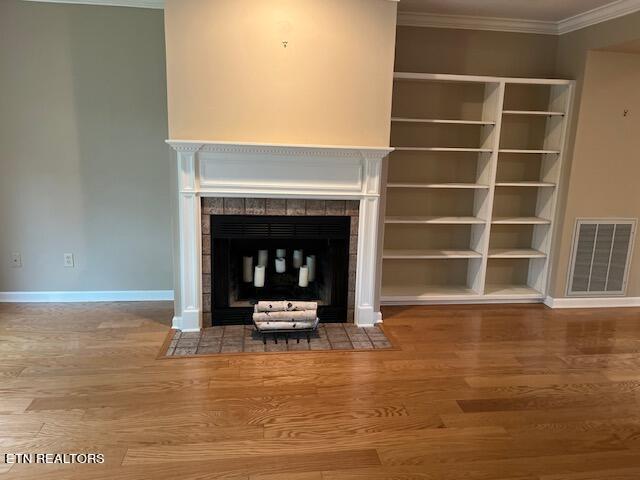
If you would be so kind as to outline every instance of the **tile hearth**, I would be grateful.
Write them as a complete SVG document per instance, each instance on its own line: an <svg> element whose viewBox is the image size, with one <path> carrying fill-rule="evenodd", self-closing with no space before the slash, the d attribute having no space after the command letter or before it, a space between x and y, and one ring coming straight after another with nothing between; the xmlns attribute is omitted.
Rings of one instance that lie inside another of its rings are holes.
<svg viewBox="0 0 640 480"><path fill-rule="evenodd" d="M185 332L175 331L174 335L162 355L166 358L172 358L188 356L242 353L285 352L298 351L346 351L390 349L394 346L379 327L361 328L351 324L337 324L327 323L319 326L317 333L312 336L309 344L303 334L298 337L289 334L288 344L281 334L276 345L271 335L268 336L266 346L252 325L230 325L205 328L200 332Z"/></svg>

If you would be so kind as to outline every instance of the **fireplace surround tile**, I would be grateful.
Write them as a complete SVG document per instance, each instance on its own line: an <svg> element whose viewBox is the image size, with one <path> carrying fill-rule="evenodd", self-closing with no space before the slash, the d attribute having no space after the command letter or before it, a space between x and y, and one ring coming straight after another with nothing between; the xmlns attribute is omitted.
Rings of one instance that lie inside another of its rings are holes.
<svg viewBox="0 0 640 480"><path fill-rule="evenodd" d="M359 217L356 215L352 215L351 218L351 234L354 235L358 235L359 233Z"/></svg>
<svg viewBox="0 0 640 480"><path fill-rule="evenodd" d="M306 204L305 200L299 199L286 199L286 215L293 216L304 216L306 213Z"/></svg>
<svg viewBox="0 0 640 480"><path fill-rule="evenodd" d="M203 274L202 277L202 288L203 294L210 294L211 292L211 275L209 274Z"/></svg>
<svg viewBox="0 0 640 480"><path fill-rule="evenodd" d="M202 251L203 255L211 255L211 236L209 235L205 235L203 232L202 239Z"/></svg>
<svg viewBox="0 0 640 480"><path fill-rule="evenodd" d="M272 216L281 215L286 215L286 199L266 199L266 215L274 215Z"/></svg>
<svg viewBox="0 0 640 480"><path fill-rule="evenodd" d="M202 271L203 275L202 286L202 298L203 326L208 327L212 326L211 243L211 235L210 215L239 215L318 216L350 216L349 256L348 277L347 322L354 322L358 237L359 201L331 200L299 199L222 198L204 197L202 201L202 224L206 223L207 229L202 229ZM207 215L207 211L220 212Z"/></svg>
<svg viewBox="0 0 640 480"><path fill-rule="evenodd" d="M245 198L225 198L223 204L224 202L224 214L229 215L241 215L245 214Z"/></svg>
<svg viewBox="0 0 640 480"><path fill-rule="evenodd" d="M224 205L223 198L217 198L205 197L202 202L202 213L208 215L222 214L224 211Z"/></svg>
<svg viewBox="0 0 640 480"><path fill-rule="evenodd" d="M358 236L352 234L350 237L349 250L349 254L354 256L357 252L358 244ZM353 232L353 229L351 229L351 232Z"/></svg>
<svg viewBox="0 0 640 480"><path fill-rule="evenodd" d="M266 199L250 198L245 199L245 211L247 215L266 215Z"/></svg>
<svg viewBox="0 0 640 480"><path fill-rule="evenodd" d="M326 215L331 216L341 216L346 215L346 201L342 200L326 200Z"/></svg>
<svg viewBox="0 0 640 480"><path fill-rule="evenodd" d="M353 200L349 200L345 202L345 215L350 216L357 216L359 212L359 201Z"/></svg>
<svg viewBox="0 0 640 480"><path fill-rule="evenodd" d="M202 255L202 273L205 274L211 274L211 256L209 255Z"/></svg>
<svg viewBox="0 0 640 480"><path fill-rule="evenodd" d="M201 229L202 235L209 235L210 233L210 214L205 214L204 209L203 207L203 212L201 216Z"/></svg>
<svg viewBox="0 0 640 480"><path fill-rule="evenodd" d="M323 200L306 200L306 209L307 215L316 216L324 216L326 211L326 202Z"/></svg>

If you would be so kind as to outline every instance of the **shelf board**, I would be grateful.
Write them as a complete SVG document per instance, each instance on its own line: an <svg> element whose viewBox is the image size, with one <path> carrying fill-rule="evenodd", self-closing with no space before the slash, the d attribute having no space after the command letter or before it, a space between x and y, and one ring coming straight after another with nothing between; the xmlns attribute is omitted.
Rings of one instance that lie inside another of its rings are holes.
<svg viewBox="0 0 640 480"><path fill-rule="evenodd" d="M516 110L504 110L503 113L505 115L514 115L537 116L564 116L565 114L564 112L552 111L538 111Z"/></svg>
<svg viewBox="0 0 640 480"><path fill-rule="evenodd" d="M390 302L397 301L414 301L426 300L436 297L440 299L444 298L467 297L479 298L479 294L466 286L450 285L383 285L381 291L382 301Z"/></svg>
<svg viewBox="0 0 640 480"><path fill-rule="evenodd" d="M471 125L494 125L497 123L495 121L473 120L439 119L416 118L402 117L392 117L391 120L392 122L401 123L417 123L440 124L448 124Z"/></svg>
<svg viewBox="0 0 640 480"><path fill-rule="evenodd" d="M552 221L537 217L494 217L491 224L550 224Z"/></svg>
<svg viewBox="0 0 640 480"><path fill-rule="evenodd" d="M469 152L486 153L490 153L494 150L491 149L477 148L453 147L395 147L395 151L421 151L444 152Z"/></svg>
<svg viewBox="0 0 640 480"><path fill-rule="evenodd" d="M473 250L465 249L436 250L434 249L412 250L398 249L385 249L383 252L383 258L386 259L396 260L413 259L457 259L478 258L482 258L482 254Z"/></svg>
<svg viewBox="0 0 640 480"><path fill-rule="evenodd" d="M538 298L543 297L543 294L533 288L525 285L495 284L487 284L485 288L485 296L508 297L512 297L527 298L525 297Z"/></svg>
<svg viewBox="0 0 640 480"><path fill-rule="evenodd" d="M422 188L429 189L487 189L490 187L486 185L470 183L408 183L393 182L387 184L387 188L399 188L418 189Z"/></svg>
<svg viewBox="0 0 640 480"><path fill-rule="evenodd" d="M497 182L495 185L498 187L556 187L556 184L548 182L530 181L521 181L517 182Z"/></svg>
<svg viewBox="0 0 640 480"><path fill-rule="evenodd" d="M528 258L546 258L546 254L537 250L533 249L514 249L494 248L489 250L489 258L504 259L515 258L513 259Z"/></svg>
<svg viewBox="0 0 640 480"><path fill-rule="evenodd" d="M499 149L499 153L525 154L560 154L560 150L548 150L540 149L542 150L532 149Z"/></svg>
<svg viewBox="0 0 640 480"><path fill-rule="evenodd" d="M486 224L485 220L475 217L456 217L452 216L448 217L424 216L387 216L384 223L391 224Z"/></svg>

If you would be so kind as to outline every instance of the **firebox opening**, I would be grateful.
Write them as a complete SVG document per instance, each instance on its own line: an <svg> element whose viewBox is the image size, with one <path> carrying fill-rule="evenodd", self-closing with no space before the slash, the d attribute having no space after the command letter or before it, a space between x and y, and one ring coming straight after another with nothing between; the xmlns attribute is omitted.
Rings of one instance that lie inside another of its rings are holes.
<svg viewBox="0 0 640 480"><path fill-rule="evenodd" d="M296 300L317 301L319 305L319 316L323 322L345 322L347 314L350 218L346 217L213 215L211 219L212 257L212 324L245 324L250 322L253 305L260 300Z"/></svg>

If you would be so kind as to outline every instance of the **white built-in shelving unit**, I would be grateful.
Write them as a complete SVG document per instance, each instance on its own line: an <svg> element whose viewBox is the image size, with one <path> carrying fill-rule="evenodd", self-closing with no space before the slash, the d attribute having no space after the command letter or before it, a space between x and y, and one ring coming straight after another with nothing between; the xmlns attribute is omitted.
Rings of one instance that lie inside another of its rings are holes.
<svg viewBox="0 0 640 480"><path fill-rule="evenodd" d="M541 301L546 295L557 197L574 85L574 81L554 79L534 79L411 73L395 73L391 141L395 149L389 160L381 300L383 304L406 304Z"/></svg>

